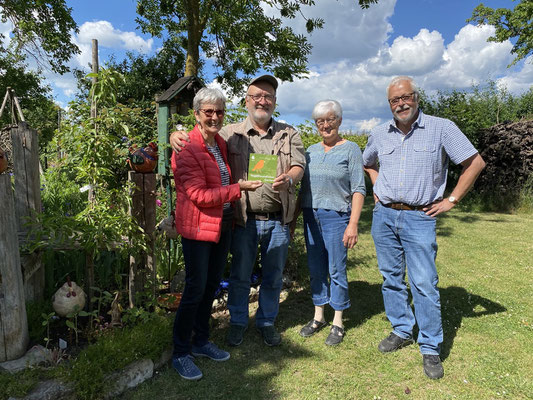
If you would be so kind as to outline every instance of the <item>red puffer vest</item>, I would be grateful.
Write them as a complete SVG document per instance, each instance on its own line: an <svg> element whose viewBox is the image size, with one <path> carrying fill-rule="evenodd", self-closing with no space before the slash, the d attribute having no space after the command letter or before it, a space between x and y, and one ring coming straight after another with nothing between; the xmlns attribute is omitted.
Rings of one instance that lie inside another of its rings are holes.
<svg viewBox="0 0 533 400"><path fill-rule="evenodd" d="M215 242L220 240L223 209L223 204L241 198L241 193L239 183L222 186L219 168L214 156L208 151L197 124L194 129L189 133L190 141L180 153L173 152L171 161L177 195L175 221L177 232L187 239ZM226 143L217 133L215 140L220 150L231 178L231 173L227 159L227 148Z"/></svg>

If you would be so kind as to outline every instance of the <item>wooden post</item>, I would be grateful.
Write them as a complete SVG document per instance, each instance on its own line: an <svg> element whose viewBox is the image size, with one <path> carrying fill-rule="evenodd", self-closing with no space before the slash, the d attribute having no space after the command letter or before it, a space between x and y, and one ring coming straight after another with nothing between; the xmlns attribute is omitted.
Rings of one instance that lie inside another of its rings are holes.
<svg viewBox="0 0 533 400"><path fill-rule="evenodd" d="M11 135L13 151L13 167L15 179L15 213L17 218L18 242L23 242L30 233L41 228L35 223L35 214L41 212L39 161L39 152L37 131L33 130L24 122L19 122L17 127L11 129ZM33 254L21 254L26 300L41 300L44 292L44 270L39 252Z"/></svg>
<svg viewBox="0 0 533 400"><path fill-rule="evenodd" d="M96 39L92 39L92 73L98 73L99 71L98 52L98 40ZM93 101L91 104L91 118L96 118L97 114L97 106ZM97 82L97 78L93 76L92 81L92 86L94 86Z"/></svg>
<svg viewBox="0 0 533 400"><path fill-rule="evenodd" d="M91 300L94 294L92 289L95 285L94 260L94 251L86 251L86 265L85 270L88 301L88 307L89 311L92 311L92 302ZM92 73L99 73L98 50L98 43L97 39L92 39ZM93 99L91 103L91 118L97 118L97 105ZM89 203L93 203L95 201L94 188L90 187L88 191L88 199ZM92 77L92 87L97 83L97 77ZM96 130L96 123L95 128Z"/></svg>
<svg viewBox="0 0 533 400"><path fill-rule="evenodd" d="M134 183L135 187L132 196L132 206L130 213L144 230L146 234L147 246L149 250L147 254L143 254L136 256L130 256L129 287L129 307L135 307L137 294L143 290L149 275L152 286L152 295L155 296L157 274L155 255L155 223L156 225L155 201L156 175L153 173L138 173L131 170L128 174L128 180Z"/></svg>
<svg viewBox="0 0 533 400"><path fill-rule="evenodd" d="M0 293L0 362L16 359L25 354L29 341L27 318L24 297L24 289L20 265L19 248L17 232L17 222L10 176L6 174L0 174Z"/></svg>

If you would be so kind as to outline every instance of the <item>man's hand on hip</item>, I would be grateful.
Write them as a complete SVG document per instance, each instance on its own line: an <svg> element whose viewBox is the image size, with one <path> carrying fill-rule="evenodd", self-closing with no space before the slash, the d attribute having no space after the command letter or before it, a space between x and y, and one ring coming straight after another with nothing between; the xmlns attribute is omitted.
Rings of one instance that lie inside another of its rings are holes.
<svg viewBox="0 0 533 400"><path fill-rule="evenodd" d="M455 204L451 202L450 202L447 198L442 200L435 202L428 206L423 209L424 212L429 216L435 217L437 215L448 211L455 206Z"/></svg>

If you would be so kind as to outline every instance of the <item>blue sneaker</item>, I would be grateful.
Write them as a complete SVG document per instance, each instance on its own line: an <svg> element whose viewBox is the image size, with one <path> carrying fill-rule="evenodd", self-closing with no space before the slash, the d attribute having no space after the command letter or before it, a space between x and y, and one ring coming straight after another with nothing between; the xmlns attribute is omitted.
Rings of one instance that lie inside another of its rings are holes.
<svg viewBox="0 0 533 400"><path fill-rule="evenodd" d="M210 342L200 347L194 346L193 344L191 353L195 356L200 357L207 357L215 361L225 361L230 358L230 354L227 352L218 348L214 343Z"/></svg>
<svg viewBox="0 0 533 400"><path fill-rule="evenodd" d="M181 377L187 380L197 380L201 379L203 375L199 368L195 364L192 356L188 355L181 357L172 357L172 364Z"/></svg>

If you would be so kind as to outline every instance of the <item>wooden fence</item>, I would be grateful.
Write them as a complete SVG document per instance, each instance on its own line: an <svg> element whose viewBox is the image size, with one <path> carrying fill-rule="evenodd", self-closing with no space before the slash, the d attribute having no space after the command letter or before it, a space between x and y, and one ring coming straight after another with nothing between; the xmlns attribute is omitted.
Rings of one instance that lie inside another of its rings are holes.
<svg viewBox="0 0 533 400"><path fill-rule="evenodd" d="M19 239L23 239L36 227L32 220L35 212L40 212L41 208L38 151L37 132L29 128L25 122L20 122L15 126L11 128L12 156L14 176L14 188L9 174L0 174L0 362L17 358L24 354L29 341L25 300L36 300L42 298L44 286L44 273L39 254L19 254Z"/></svg>
<svg viewBox="0 0 533 400"><path fill-rule="evenodd" d="M41 212L39 153L37 132L29 127L25 122L20 122L9 129L12 148L13 178L8 173L0 174L0 362L22 356L28 343L28 332L25 302L42 300L45 286L45 273L40 252L24 253L20 251L25 241L35 230L40 229L36 222L35 214ZM132 196L132 207L130 211L147 235L148 253L130 259L130 272L129 281L130 295L129 302L131 307L135 306L137 292L145 289L149 280L155 296L156 280L156 268L154 251L156 182L156 175L130 172L129 179L137 186ZM86 286L90 286L94 280L94 271L90 268L94 263L93 257L87 257ZM75 242L62 249L70 248L75 249L80 248Z"/></svg>

